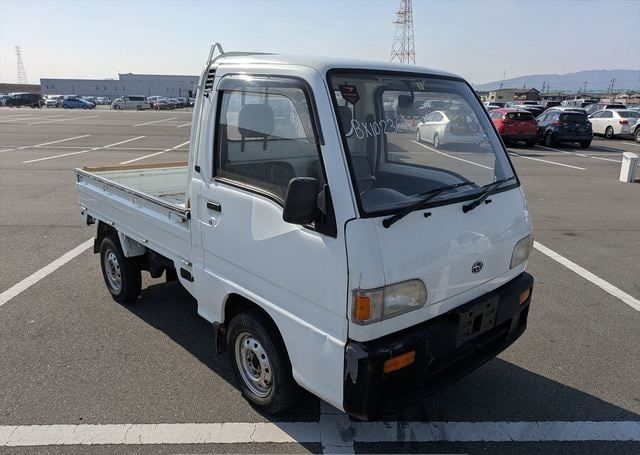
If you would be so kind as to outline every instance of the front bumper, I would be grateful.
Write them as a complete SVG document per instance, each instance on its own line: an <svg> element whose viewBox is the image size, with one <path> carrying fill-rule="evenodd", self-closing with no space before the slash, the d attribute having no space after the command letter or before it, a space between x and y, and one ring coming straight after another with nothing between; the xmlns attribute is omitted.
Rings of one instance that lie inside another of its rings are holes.
<svg viewBox="0 0 640 455"><path fill-rule="evenodd" d="M503 286L431 320L379 339L367 342L348 341L345 349L344 408L347 413L366 420L406 408L414 404L420 395L432 393L476 369L511 345L525 331L531 295L523 304L518 303L520 294L533 286L533 277L525 272ZM470 339L460 343L459 335L460 317L480 303L497 300L495 326ZM415 363L387 374L382 371L385 360L415 349Z"/></svg>

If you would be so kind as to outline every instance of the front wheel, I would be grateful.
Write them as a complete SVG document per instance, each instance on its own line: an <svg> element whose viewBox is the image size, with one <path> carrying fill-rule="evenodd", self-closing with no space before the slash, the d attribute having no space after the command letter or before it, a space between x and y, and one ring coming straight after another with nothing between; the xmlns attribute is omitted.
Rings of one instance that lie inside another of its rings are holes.
<svg viewBox="0 0 640 455"><path fill-rule="evenodd" d="M122 252L119 241L116 237L108 236L102 240L100 251L101 264L104 281L114 300L120 303L131 303L135 301L140 293L141 289L141 269L135 258L126 258Z"/></svg>
<svg viewBox="0 0 640 455"><path fill-rule="evenodd" d="M299 389L292 376L290 362L283 342L277 334L277 330L273 323L264 315L256 311L247 311L239 314L230 321L227 332L227 343L231 362L234 368L243 396L254 406L261 411L270 414L275 414L286 410L297 402L299 395Z"/></svg>
<svg viewBox="0 0 640 455"><path fill-rule="evenodd" d="M416 133L416 141L418 142L422 142L421 133L419 128L417 128Z"/></svg>
<svg viewBox="0 0 640 455"><path fill-rule="evenodd" d="M582 141L580 142L580 146L582 149L586 149L591 145L591 141Z"/></svg>
<svg viewBox="0 0 640 455"><path fill-rule="evenodd" d="M614 136L614 131L612 127L610 126L608 126L605 131L605 137L608 139L612 139Z"/></svg>
<svg viewBox="0 0 640 455"><path fill-rule="evenodd" d="M635 132L635 141L636 143L640 143L640 128L637 128Z"/></svg>
<svg viewBox="0 0 640 455"><path fill-rule="evenodd" d="M555 141L553 137L552 133L547 133L545 136L544 140L545 146L550 147L554 145Z"/></svg>
<svg viewBox="0 0 640 455"><path fill-rule="evenodd" d="M440 145L440 140L439 135L440 134L436 133L433 138L433 145L435 149L439 148L441 144Z"/></svg>

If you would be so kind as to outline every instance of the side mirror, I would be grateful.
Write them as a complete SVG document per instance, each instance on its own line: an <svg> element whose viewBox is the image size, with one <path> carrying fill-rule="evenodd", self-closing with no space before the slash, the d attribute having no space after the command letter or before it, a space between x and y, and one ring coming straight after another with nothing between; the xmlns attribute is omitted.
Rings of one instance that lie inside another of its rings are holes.
<svg viewBox="0 0 640 455"><path fill-rule="evenodd" d="M318 182L315 178L303 177L298 177L290 180L287 191L283 215L283 220L290 223L303 225L311 223L315 221L318 210L317 202L318 198Z"/></svg>

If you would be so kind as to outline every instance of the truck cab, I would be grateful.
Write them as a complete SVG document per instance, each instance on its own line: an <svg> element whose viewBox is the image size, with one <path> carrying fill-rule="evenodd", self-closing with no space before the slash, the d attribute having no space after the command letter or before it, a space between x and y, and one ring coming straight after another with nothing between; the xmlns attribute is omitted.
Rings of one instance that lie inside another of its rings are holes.
<svg viewBox="0 0 640 455"><path fill-rule="evenodd" d="M492 123L469 84L458 76L415 66L310 57L229 53L213 58L213 47L200 79L194 110L188 163L76 170L79 197L85 222L96 225L95 253L99 251L107 288L118 302L132 302L140 291L140 270L177 279L198 301L198 313L215 327L212 349L228 353L243 394L255 407L272 414L293 405L301 387L349 414L366 420L411 405L419 395L436 389L482 365L514 342L525 330L534 279L524 271L532 244L531 222L520 182ZM432 101L446 101L449 138L464 130L465 142L448 142L440 148L417 140L415 128L399 128L400 109Z"/></svg>

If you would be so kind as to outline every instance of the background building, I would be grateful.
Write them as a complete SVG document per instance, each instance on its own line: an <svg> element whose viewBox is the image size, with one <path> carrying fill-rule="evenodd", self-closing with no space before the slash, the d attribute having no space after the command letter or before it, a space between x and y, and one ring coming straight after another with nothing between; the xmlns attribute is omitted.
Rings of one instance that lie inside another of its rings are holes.
<svg viewBox="0 0 640 455"><path fill-rule="evenodd" d="M155 75L126 73L118 75L118 79L58 79L44 78L40 80L40 85L42 94L72 95L106 97L112 100L125 95L152 96L181 97L193 97L195 93L195 88L198 82L198 76L192 75Z"/></svg>
<svg viewBox="0 0 640 455"><path fill-rule="evenodd" d="M21 92L34 93L40 93L40 85L34 84L28 84L6 83L0 83L0 93L6 93L4 94Z"/></svg>

